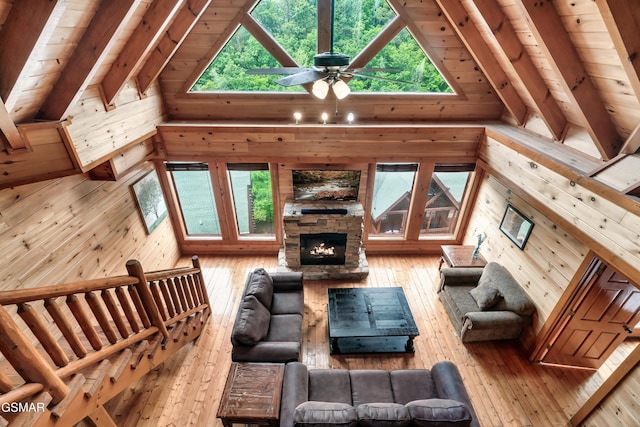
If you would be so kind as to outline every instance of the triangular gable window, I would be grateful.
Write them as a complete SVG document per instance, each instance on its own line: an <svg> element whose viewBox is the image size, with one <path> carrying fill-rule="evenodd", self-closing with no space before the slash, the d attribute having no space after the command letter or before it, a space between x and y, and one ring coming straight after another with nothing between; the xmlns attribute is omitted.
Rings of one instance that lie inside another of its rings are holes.
<svg viewBox="0 0 640 427"><path fill-rule="evenodd" d="M418 44L409 31L405 28L392 39L365 67L370 68L397 68L401 71L390 73L377 73L372 76L396 80L405 83L397 83L384 80L361 78L354 79L348 84L353 92L361 91L366 92L419 92L442 93L452 93L452 89Z"/></svg>
<svg viewBox="0 0 640 427"><path fill-rule="evenodd" d="M283 66L268 52L276 45L284 50L301 67L311 67L318 43L317 14L317 0L261 0L250 13L250 19L254 19L268 34L269 39L262 43L241 25L193 86L191 92L230 92L256 91L260 92L287 91L305 91L303 86L284 87L274 82L283 75L246 74L246 70L279 67ZM370 68L398 68L402 71L390 73L373 73L371 76L406 82L400 83L370 78L354 77L349 83L352 92L398 93L453 93L451 88L407 29L405 28L384 46L366 66ZM353 59L397 16L385 0L335 0L334 51L347 55Z"/></svg>
<svg viewBox="0 0 640 427"><path fill-rule="evenodd" d="M246 75L245 70L249 68L262 68L279 67L278 62L271 55L245 28L240 26L191 89L194 92L237 91L304 91L304 88L298 86L292 87L285 87L275 83L273 76L265 75Z"/></svg>

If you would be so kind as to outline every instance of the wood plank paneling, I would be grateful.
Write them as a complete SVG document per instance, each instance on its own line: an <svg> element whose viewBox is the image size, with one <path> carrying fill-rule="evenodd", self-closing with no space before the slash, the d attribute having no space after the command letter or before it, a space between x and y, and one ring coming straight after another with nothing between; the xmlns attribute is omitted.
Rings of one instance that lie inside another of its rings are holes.
<svg viewBox="0 0 640 427"><path fill-rule="evenodd" d="M85 91L76 106L70 111L73 119L68 131L83 170L87 170L112 156L116 152L134 142L149 138L156 133L156 126L164 120L164 110L161 97L156 84L149 92L145 98L140 99L135 86L125 86L116 99L117 108L106 112L98 87L93 87ZM125 104L124 99L129 99Z"/></svg>
<svg viewBox="0 0 640 427"><path fill-rule="evenodd" d="M136 258L147 265L149 270L171 267L179 256L170 221L166 220L150 235L146 234L129 186L151 170L151 165L147 164L122 177L122 182L102 182L90 181L83 174L8 189L0 190L0 269L4 273L0 279L0 289L16 289L34 287L118 274L125 274L124 264L128 258Z"/></svg>
<svg viewBox="0 0 640 427"><path fill-rule="evenodd" d="M258 157L264 160L282 161L286 159L330 163L343 159L354 163L372 159L403 160L415 161L424 158L454 159L461 163L463 156L473 161L484 129L470 124L443 126L358 126L338 125L256 126L222 125L197 122L164 124L157 126L168 157L196 158L211 157Z"/></svg>
<svg viewBox="0 0 640 427"><path fill-rule="evenodd" d="M527 196L545 216L557 222L573 236L589 246L599 257L622 273L629 277L637 277L638 273L637 267L640 263L640 215L636 204L629 200L626 206L616 200L623 200L623 196L585 176L577 175L569 177L556 171L561 169L543 164L543 159L533 159L489 137L480 150L480 157L494 173L509 181L514 191L518 190L522 197Z"/></svg>

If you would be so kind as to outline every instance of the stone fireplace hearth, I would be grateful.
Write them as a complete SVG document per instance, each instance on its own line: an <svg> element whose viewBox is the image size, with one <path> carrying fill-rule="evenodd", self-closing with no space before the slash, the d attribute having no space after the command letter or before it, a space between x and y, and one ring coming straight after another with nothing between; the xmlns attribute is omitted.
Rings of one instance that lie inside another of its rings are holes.
<svg viewBox="0 0 640 427"><path fill-rule="evenodd" d="M301 201L299 202L286 202L283 215L284 245L279 254L279 270L284 271L301 271L307 280L336 279L364 279L368 274L368 266L362 241L364 222L364 210L361 204L356 202L325 202Z"/></svg>

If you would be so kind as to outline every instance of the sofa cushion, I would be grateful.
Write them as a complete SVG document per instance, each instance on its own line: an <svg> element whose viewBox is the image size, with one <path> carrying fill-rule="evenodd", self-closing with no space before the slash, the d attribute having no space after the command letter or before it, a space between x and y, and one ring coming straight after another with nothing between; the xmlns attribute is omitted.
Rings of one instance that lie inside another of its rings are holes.
<svg viewBox="0 0 640 427"><path fill-rule="evenodd" d="M244 297L240 307L236 322L233 329L232 337L233 341L247 345L255 345L268 335L271 315L268 309L257 300L255 296L250 295Z"/></svg>
<svg viewBox="0 0 640 427"><path fill-rule="evenodd" d="M469 426L472 419L467 406L463 403L455 400L434 398L436 399L429 399L413 401L406 404L413 421L413 425L418 427L447 426Z"/></svg>
<svg viewBox="0 0 640 427"><path fill-rule="evenodd" d="M432 376L431 371L427 369L402 369L390 371L390 378L395 402L401 404L405 404L411 401L416 400L432 398L437 396L434 383Z"/></svg>
<svg viewBox="0 0 640 427"><path fill-rule="evenodd" d="M294 426L312 427L319 426L325 427L332 426L356 426L358 421L356 409L352 406L344 403L316 401L307 401L297 406L294 412Z"/></svg>
<svg viewBox="0 0 640 427"><path fill-rule="evenodd" d="M309 372L309 383L308 387L309 391L309 400L332 402L338 402L352 404L351 387L349 371L342 369L311 369Z"/></svg>
<svg viewBox="0 0 640 427"><path fill-rule="evenodd" d="M411 419L408 408L403 405L395 403L371 403L359 405L356 409L360 427L406 427L410 425Z"/></svg>
<svg viewBox="0 0 640 427"><path fill-rule="evenodd" d="M452 286L446 288L442 293L446 293L446 297L452 302L451 307L454 312L456 318L461 323L466 313L480 311L479 307L469 292L475 287L471 286Z"/></svg>
<svg viewBox="0 0 640 427"><path fill-rule="evenodd" d="M493 287L488 286L479 286L470 290L470 294L474 299L481 310L486 310L494 306L501 300L502 296L499 290Z"/></svg>
<svg viewBox="0 0 640 427"><path fill-rule="evenodd" d="M250 276L245 295L253 295L269 310L271 310L272 301L274 292L273 287L273 282L269 273L262 268L257 268Z"/></svg>
<svg viewBox="0 0 640 427"><path fill-rule="evenodd" d="M352 401L354 406L372 402L381 403L394 403L394 398L388 371L380 370L351 370L350 374Z"/></svg>
<svg viewBox="0 0 640 427"><path fill-rule="evenodd" d="M270 324L268 325L268 332L264 338L264 341L279 342L301 342L302 336L302 316L295 314L282 314L280 315L271 315L270 320Z"/></svg>
<svg viewBox="0 0 640 427"><path fill-rule="evenodd" d="M270 310L272 314L298 314L302 315L304 312L304 297L302 292L274 292Z"/></svg>

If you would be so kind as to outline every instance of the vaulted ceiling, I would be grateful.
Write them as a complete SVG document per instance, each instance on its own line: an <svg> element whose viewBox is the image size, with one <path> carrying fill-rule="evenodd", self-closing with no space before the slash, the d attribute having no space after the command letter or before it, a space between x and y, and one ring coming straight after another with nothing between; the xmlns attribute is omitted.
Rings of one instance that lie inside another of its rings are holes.
<svg viewBox="0 0 640 427"><path fill-rule="evenodd" d="M290 124L294 110L302 111L306 117L319 117L321 111L354 112L360 123L393 124L475 121L502 121L572 147L595 158L611 159L623 152L634 153L640 148L640 1L601 0L388 0L402 25L406 26L454 89L456 95L354 93L337 103L335 99L318 100L306 93L187 93L190 87L240 24L254 29L254 36L260 40L260 31L246 16L258 0L0 0L0 145L9 151L24 148L20 125L72 119L71 112L82 108L82 93L98 89L106 110L119 108L123 97L142 99L151 91L160 91L164 112L163 120L201 120L246 123ZM326 14L319 13L319 28L327 28ZM98 113L99 106L85 106L85 114ZM320 51L327 46L321 30ZM330 0L318 0L322 9Z"/></svg>

